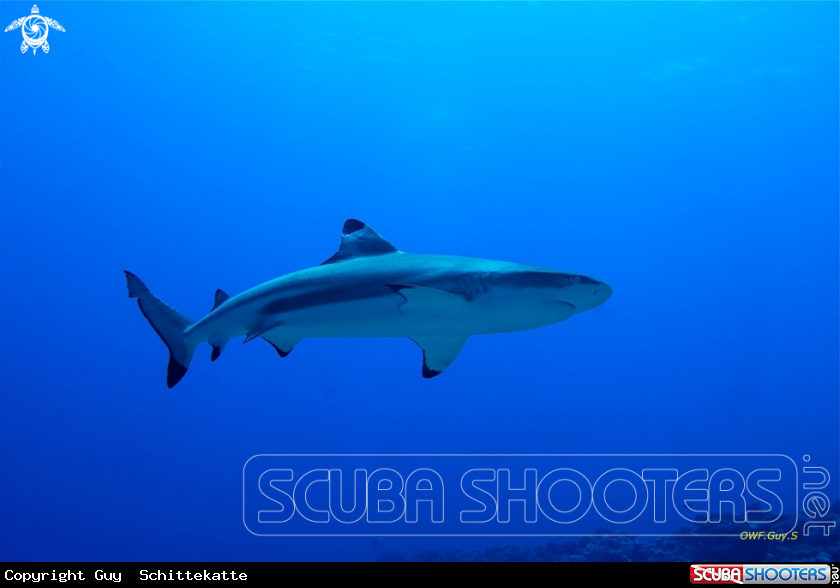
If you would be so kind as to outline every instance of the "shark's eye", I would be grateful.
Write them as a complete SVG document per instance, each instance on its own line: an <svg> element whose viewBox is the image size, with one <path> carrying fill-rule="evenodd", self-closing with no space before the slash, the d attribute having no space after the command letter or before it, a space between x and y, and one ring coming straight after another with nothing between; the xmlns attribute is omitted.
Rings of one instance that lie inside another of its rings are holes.
<svg viewBox="0 0 840 588"><path fill-rule="evenodd" d="M580 280L579 276L574 275L569 277L569 283L572 285L576 285L578 284Z"/></svg>

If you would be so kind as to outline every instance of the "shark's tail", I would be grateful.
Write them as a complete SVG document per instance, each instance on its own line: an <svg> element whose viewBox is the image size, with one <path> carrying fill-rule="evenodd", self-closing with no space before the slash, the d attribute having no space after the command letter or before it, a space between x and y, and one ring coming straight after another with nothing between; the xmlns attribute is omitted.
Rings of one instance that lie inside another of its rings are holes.
<svg viewBox="0 0 840 588"><path fill-rule="evenodd" d="M184 330L195 322L169 306L154 295L137 276L125 270L129 298L138 298L138 306L145 317L169 349L170 353L167 375L167 384L170 389L176 385L185 374L190 364L196 345L188 342Z"/></svg>

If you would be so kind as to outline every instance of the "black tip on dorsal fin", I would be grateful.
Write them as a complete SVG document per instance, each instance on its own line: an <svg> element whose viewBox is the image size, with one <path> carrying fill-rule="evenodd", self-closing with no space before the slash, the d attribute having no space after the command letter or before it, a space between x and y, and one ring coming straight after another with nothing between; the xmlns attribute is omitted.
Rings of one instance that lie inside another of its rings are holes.
<svg viewBox="0 0 840 588"><path fill-rule="evenodd" d="M223 303L231 297L220 289L217 289L215 294L213 308L212 306L211 312L217 309Z"/></svg>
<svg viewBox="0 0 840 588"><path fill-rule="evenodd" d="M341 241L338 251L321 265L336 263L362 257L377 256L397 252L396 248L365 223L356 219L347 219L343 225Z"/></svg>
<svg viewBox="0 0 840 588"><path fill-rule="evenodd" d="M356 219L347 219L344 224L342 230L342 235L348 235L358 231L365 228L366 224L363 222Z"/></svg>

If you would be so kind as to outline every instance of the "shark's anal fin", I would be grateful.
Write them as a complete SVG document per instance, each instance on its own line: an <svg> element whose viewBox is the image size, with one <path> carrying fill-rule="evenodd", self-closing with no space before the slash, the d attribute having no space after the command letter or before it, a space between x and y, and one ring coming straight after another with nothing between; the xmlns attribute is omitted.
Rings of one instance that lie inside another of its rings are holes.
<svg viewBox="0 0 840 588"><path fill-rule="evenodd" d="M299 341L299 339L290 337L282 332L282 329L273 329L275 330L270 330L262 335L262 338L272 345L279 355L284 359L288 355Z"/></svg>
<svg viewBox="0 0 840 588"><path fill-rule="evenodd" d="M415 342L423 351L423 361L422 376L427 379L437 376L449 367L455 359L463 347L469 336L429 336L427 337L412 337L411 340Z"/></svg>
<svg viewBox="0 0 840 588"><path fill-rule="evenodd" d="M225 345L223 344L217 345L211 343L212 350L211 355L211 362L215 362L220 356L223 349Z"/></svg>
<svg viewBox="0 0 840 588"><path fill-rule="evenodd" d="M453 309L468 303L469 299L462 295L431 288L402 284L385 284L390 288L405 299L404 303L400 305L399 310L401 314L412 315L435 316L440 315L448 309Z"/></svg>
<svg viewBox="0 0 840 588"><path fill-rule="evenodd" d="M213 308L212 306L211 312L217 309L222 304L230 298L230 296L220 289L217 289L215 294Z"/></svg>
<svg viewBox="0 0 840 588"><path fill-rule="evenodd" d="M396 248L365 223L355 219L349 219L343 224L341 243L338 251L320 265L325 265L349 260L361 257L375 256L399 252Z"/></svg>

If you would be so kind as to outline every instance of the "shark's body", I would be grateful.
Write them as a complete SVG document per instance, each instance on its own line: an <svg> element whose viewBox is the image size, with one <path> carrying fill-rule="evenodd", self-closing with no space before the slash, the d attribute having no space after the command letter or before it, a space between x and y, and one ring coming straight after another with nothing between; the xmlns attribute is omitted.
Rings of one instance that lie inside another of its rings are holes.
<svg viewBox="0 0 840 588"><path fill-rule="evenodd" d="M195 323L156 298L136 276L126 271L130 297L137 297L140 309L170 349L167 384L171 389L185 374L197 345L207 341L213 348L211 359L217 359L229 340L245 335L245 343L259 336L272 344L284 358L301 339L317 337L409 337L424 350L423 377L436 377L452 363L470 335L498 333L531 329L559 322L604 303L613 293L608 285L585 276L507 262L454 256L411 254L400 252L363 222L352 219L345 222L340 250L322 265L279 277L230 298L219 289L211 313Z"/></svg>

